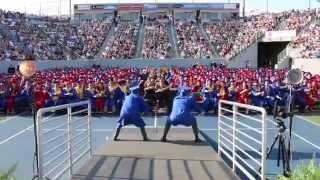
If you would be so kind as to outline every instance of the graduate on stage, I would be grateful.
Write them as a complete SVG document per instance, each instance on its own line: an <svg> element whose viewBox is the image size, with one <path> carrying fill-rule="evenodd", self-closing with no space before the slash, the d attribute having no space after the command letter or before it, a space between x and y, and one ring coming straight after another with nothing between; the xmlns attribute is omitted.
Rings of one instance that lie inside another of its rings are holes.
<svg viewBox="0 0 320 180"><path fill-rule="evenodd" d="M192 126L194 135L195 137L195 141L197 142L201 141L198 136L198 128L197 124L196 119L192 114L191 112L192 110L196 110L197 112L201 113L201 109L198 107L194 98L190 93L190 89L187 87L181 87L179 94L174 100L171 114L169 116L166 123L163 136L161 140L161 141L166 142L167 140L166 138L171 126L171 125L178 126L176 125Z"/></svg>
<svg viewBox="0 0 320 180"><path fill-rule="evenodd" d="M149 112L149 109L144 100L142 96L139 95L140 90L139 86L135 86L130 88L130 94L127 96L125 98L122 108L121 107L120 117L117 123L117 129L114 138L115 142L118 138L120 131L122 127L127 125L132 124L140 128L143 138L144 142L148 140L147 135L145 131L145 123L142 118L140 114L141 113L145 112Z"/></svg>

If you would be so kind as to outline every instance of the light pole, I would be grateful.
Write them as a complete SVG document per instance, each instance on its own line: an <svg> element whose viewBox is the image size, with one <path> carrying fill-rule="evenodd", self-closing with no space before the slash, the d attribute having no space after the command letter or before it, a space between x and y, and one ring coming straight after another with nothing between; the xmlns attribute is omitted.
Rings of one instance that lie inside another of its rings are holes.
<svg viewBox="0 0 320 180"><path fill-rule="evenodd" d="M267 0L267 14L269 14L269 0Z"/></svg>
<svg viewBox="0 0 320 180"><path fill-rule="evenodd" d="M311 0L309 0L309 11L311 8Z"/></svg>
<svg viewBox="0 0 320 180"><path fill-rule="evenodd" d="M72 0L69 0L69 12L70 22L72 18Z"/></svg>
<svg viewBox="0 0 320 180"><path fill-rule="evenodd" d="M30 102L31 104L32 112L33 116L33 120L35 143L35 151L34 156L36 164L36 175L32 178L34 179L38 179L39 168L38 153L37 127L36 116L36 111L37 111L35 107L34 93L32 89L32 88L34 89L31 77L36 73L37 68L35 63L30 58L21 62L19 65L19 70L22 75L27 79L30 79L31 81L31 86L30 90L32 95L30 96L32 97Z"/></svg>
<svg viewBox="0 0 320 180"><path fill-rule="evenodd" d="M246 0L243 0L243 19L245 16L245 12L246 6L245 8L246 4Z"/></svg>

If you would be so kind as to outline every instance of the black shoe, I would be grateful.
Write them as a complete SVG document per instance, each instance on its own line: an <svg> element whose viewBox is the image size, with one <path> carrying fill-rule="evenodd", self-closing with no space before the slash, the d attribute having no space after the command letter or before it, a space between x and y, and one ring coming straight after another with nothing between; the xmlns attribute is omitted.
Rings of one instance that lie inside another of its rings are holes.
<svg viewBox="0 0 320 180"><path fill-rule="evenodd" d="M119 139L116 137L113 138L114 141L118 141Z"/></svg>
<svg viewBox="0 0 320 180"><path fill-rule="evenodd" d="M196 142L201 142L203 141L199 138L197 138L193 141Z"/></svg>
<svg viewBox="0 0 320 180"><path fill-rule="evenodd" d="M149 139L147 138L143 138L143 141L149 141Z"/></svg>
<svg viewBox="0 0 320 180"><path fill-rule="evenodd" d="M167 139L166 138L162 138L161 141L163 142L167 142Z"/></svg>

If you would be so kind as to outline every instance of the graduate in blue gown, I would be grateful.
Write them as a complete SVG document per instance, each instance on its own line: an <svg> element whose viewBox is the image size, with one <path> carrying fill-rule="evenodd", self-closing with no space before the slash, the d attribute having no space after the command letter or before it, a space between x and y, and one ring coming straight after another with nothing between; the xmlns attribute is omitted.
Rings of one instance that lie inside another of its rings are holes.
<svg viewBox="0 0 320 180"><path fill-rule="evenodd" d="M144 142L148 140L147 135L145 131L145 123L142 118L140 114L144 112L149 112L149 109L144 100L142 96L139 95L140 90L139 86L135 86L130 88L130 94L127 96L125 98L122 108L121 107L120 117L117 123L117 128L116 132L114 136L114 141L118 140L118 138L120 131L122 127L127 125L132 124L140 128L143 138Z"/></svg>
<svg viewBox="0 0 320 180"><path fill-rule="evenodd" d="M0 82L0 108L6 109L6 91L4 83Z"/></svg>
<svg viewBox="0 0 320 180"><path fill-rule="evenodd" d="M262 106L260 107L264 106L264 91L262 91L260 87L259 87L257 83L254 83L253 86L251 93L251 97L252 103L254 106Z"/></svg>
<svg viewBox="0 0 320 180"><path fill-rule="evenodd" d="M192 126L195 139L196 142L201 141L198 136L198 128L197 124L196 119L192 114L191 111L194 110L198 112L199 113L201 113L201 109L197 106L195 99L190 94L190 89L187 87L182 87L181 89L180 87L179 95L174 99L173 104L172 111L170 115L167 120L163 136L161 140L161 141L166 142L167 140L166 138L171 126L172 125L176 126L177 125Z"/></svg>
<svg viewBox="0 0 320 180"><path fill-rule="evenodd" d="M210 110L214 110L216 109L218 104L217 101L217 93L214 88L211 92L207 87L204 87L201 92L202 92L203 101L202 106L203 109L206 113L210 111Z"/></svg>

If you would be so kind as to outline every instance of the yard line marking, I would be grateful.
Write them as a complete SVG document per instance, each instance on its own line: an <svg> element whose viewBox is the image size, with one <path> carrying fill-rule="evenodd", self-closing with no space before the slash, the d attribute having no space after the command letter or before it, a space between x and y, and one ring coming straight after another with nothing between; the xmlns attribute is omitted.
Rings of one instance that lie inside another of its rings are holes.
<svg viewBox="0 0 320 180"><path fill-rule="evenodd" d="M33 127L33 125L31 125L26 128L11 136L4 140L0 142L0 146L1 145L8 142L13 139L27 131L29 129Z"/></svg>
<svg viewBox="0 0 320 180"><path fill-rule="evenodd" d="M21 112L23 113L20 113L16 115L8 117L4 120L2 121L0 121L0 124L3 124L13 119L20 118L19 116L25 112Z"/></svg>
<svg viewBox="0 0 320 180"><path fill-rule="evenodd" d="M308 143L313 146L319 150L320 150L320 146L316 145L310 141L301 136L294 132L292 132L293 134L302 140Z"/></svg>
<svg viewBox="0 0 320 180"><path fill-rule="evenodd" d="M300 119L314 125L318 127L320 127L320 124L314 122L310 120L308 120L305 118L301 116L297 116L299 115L295 116L299 119Z"/></svg>

